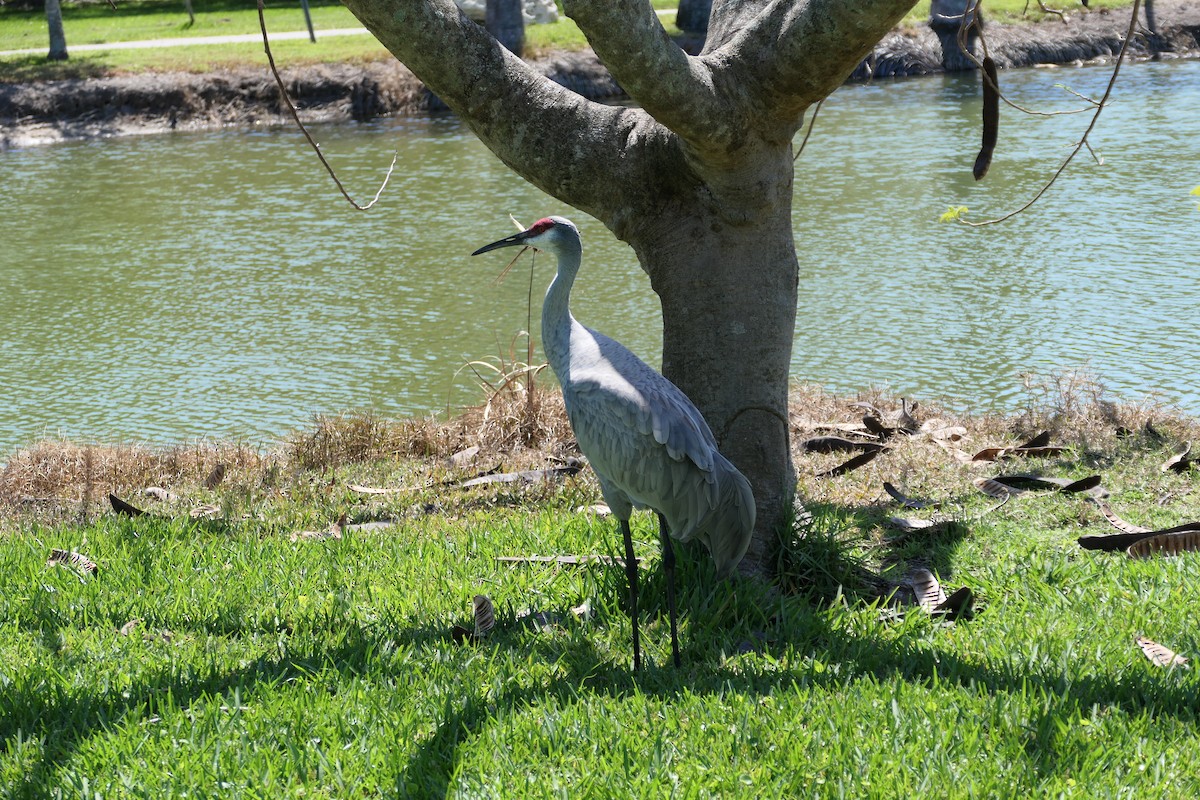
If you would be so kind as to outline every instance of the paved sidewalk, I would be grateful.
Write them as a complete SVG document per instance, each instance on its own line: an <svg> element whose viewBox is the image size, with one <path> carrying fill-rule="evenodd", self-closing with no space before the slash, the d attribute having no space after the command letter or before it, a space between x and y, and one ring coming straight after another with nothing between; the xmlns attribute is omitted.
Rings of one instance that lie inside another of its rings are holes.
<svg viewBox="0 0 1200 800"><path fill-rule="evenodd" d="M68 44L68 53L125 49L133 49L238 43L262 42L262 33L199 37L185 37L92 44ZM325 37L335 36L368 35L366 28L350 28L320 30L316 31L318 40ZM307 39L309 35L307 31L293 31L295 32L270 33L271 41L302 39ZM48 51L48 46L34 49L0 51L0 57L26 55L43 55Z"/></svg>

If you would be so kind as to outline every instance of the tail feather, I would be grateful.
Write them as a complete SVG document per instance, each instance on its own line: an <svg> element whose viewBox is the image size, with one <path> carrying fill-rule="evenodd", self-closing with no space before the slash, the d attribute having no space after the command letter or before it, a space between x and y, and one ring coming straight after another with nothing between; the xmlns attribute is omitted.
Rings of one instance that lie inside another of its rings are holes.
<svg viewBox="0 0 1200 800"><path fill-rule="evenodd" d="M672 535L684 541L697 537L705 543L716 565L719 578L724 578L731 574L748 549L755 523L756 507L751 487L747 479L724 457L717 453L713 466L713 471L705 476L710 484L709 491L691 493L692 507L684 511L684 519L668 519Z"/></svg>

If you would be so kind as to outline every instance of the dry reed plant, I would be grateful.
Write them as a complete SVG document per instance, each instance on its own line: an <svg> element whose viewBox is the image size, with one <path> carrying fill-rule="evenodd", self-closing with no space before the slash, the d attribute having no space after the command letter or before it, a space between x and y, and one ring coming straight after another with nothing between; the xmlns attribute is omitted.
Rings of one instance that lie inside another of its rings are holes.
<svg viewBox="0 0 1200 800"><path fill-rule="evenodd" d="M78 499L82 505L102 501L107 493L138 489L151 485L167 487L201 485L218 464L225 464L228 471L235 475L260 474L273 459L244 444L198 443L158 449L137 445L96 445L50 440L40 442L12 454L0 475L0 503L14 504L39 498Z"/></svg>

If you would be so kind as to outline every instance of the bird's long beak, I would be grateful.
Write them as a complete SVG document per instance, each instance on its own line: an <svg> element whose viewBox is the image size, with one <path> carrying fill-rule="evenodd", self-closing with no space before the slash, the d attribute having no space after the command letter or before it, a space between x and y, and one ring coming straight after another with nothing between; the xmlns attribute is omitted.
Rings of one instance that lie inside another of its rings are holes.
<svg viewBox="0 0 1200 800"><path fill-rule="evenodd" d="M525 245L525 241L530 235L530 231L526 230L484 246L473 252L472 255L477 255L504 247Z"/></svg>

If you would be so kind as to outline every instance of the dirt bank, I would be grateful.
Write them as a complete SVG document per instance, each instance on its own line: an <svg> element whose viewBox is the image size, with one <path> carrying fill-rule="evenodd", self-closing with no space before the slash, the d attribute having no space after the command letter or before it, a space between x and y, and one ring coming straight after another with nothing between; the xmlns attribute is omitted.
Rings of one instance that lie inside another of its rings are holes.
<svg viewBox="0 0 1200 800"><path fill-rule="evenodd" d="M0 84L0 149L68 139L163 131L275 125L288 122L273 79L264 68L258 67L202 74L167 73L79 79L26 84ZM283 77L305 121L345 120L435 110L441 105L410 72L395 62L360 65L331 64L286 71ZM1056 20L1020 25L987 24L989 50L1002 68L1089 61L1116 55L1128 25L1128 13L1100 11L1072 15L1066 24ZM1195 56L1200 48L1200 0L1156 0L1153 5L1153 31L1145 25L1130 47L1137 58ZM884 39L855 74L856 79L942 72L942 44L934 30L922 28L898 30ZM594 100L620 97L620 88L590 52L562 54L533 62L534 67L552 79Z"/></svg>

